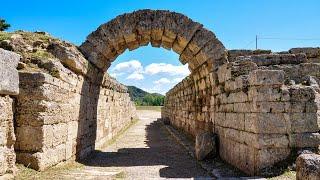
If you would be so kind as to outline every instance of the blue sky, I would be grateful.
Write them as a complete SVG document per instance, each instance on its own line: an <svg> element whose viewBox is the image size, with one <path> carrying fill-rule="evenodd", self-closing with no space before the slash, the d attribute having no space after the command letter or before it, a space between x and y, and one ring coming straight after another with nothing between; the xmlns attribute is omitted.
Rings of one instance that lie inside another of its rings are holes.
<svg viewBox="0 0 320 180"><path fill-rule="evenodd" d="M0 17L6 19L12 26L11 31L21 29L31 31L40 30L48 32L54 36L74 43L80 45L91 31L95 30L99 25L108 21L118 15L140 9L165 9L183 13L195 21L202 23L205 27L213 31L228 49L253 49L255 45L254 42L255 34L260 37L289 38L290 40L259 40L259 48L264 49L270 49L274 51L281 51L300 46L320 46L320 0L247 0L196 0L192 1L180 0L161 0L156 1L146 0L117 0L111 1L103 0L90 0L64 1L60 0L50 1L37 0L29 1L3 1ZM147 90L163 93L174 85L176 78L182 78L186 74L181 65L176 54L170 51L148 47L143 47L131 52L126 52L120 56L113 64L109 72L115 74L117 64L119 69L129 67L128 73L124 74L118 75L117 79L121 82L141 87ZM139 72L144 78L139 80L127 79L133 72L134 68L137 68L135 76L139 78ZM151 67L159 67L161 70L157 73L149 73L145 70L152 70L149 65L155 63ZM175 68L179 70L175 74L169 71ZM316 39L314 40L291 40L292 39ZM170 82L163 80L163 78L167 78ZM138 67L138 61L142 67ZM121 65L118 63L126 63Z"/></svg>

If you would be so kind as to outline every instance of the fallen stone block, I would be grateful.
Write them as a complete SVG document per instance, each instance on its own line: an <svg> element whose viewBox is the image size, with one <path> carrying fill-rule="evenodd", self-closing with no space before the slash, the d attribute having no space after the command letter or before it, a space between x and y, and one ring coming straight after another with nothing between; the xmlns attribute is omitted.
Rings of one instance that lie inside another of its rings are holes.
<svg viewBox="0 0 320 180"><path fill-rule="evenodd" d="M298 180L319 180L320 178L320 155L316 154L302 154L297 158L296 163L296 173L297 171L296 178Z"/></svg>
<svg viewBox="0 0 320 180"><path fill-rule="evenodd" d="M211 133L205 132L206 133L201 133L196 136L195 152L197 160L202 160L209 157L213 157L217 155L217 136Z"/></svg>

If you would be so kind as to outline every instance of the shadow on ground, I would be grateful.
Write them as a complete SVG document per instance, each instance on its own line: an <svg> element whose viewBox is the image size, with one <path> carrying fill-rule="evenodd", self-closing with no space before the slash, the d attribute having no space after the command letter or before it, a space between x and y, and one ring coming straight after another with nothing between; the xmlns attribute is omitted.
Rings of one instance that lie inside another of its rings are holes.
<svg viewBox="0 0 320 180"><path fill-rule="evenodd" d="M186 150L181 146L176 143L165 130L163 126L161 121L158 120L151 123L146 126L146 137L147 141L145 141L149 148L123 148L118 150L118 152L109 152L95 151L90 157L85 160L81 162L87 166L106 167L121 167L144 166L149 166L162 165L167 167L159 169L160 177L169 178L176 178L209 177L207 173L197 164L195 160L188 156ZM142 174L146 174L146 172L142 172Z"/></svg>

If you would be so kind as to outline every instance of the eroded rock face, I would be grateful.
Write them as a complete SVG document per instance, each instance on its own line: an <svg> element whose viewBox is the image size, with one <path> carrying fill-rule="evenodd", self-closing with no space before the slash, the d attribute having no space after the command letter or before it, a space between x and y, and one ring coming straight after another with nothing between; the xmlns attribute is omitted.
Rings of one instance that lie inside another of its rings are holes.
<svg viewBox="0 0 320 180"><path fill-rule="evenodd" d="M304 153L306 154L302 154L297 158L296 163L296 172L297 170L296 179L299 180L319 180L320 178L320 155L311 153Z"/></svg>
<svg viewBox="0 0 320 180"><path fill-rule="evenodd" d="M211 133L205 132L203 133L201 133L196 136L195 150L196 158L199 160L203 160L206 158L211 158L216 156L217 154L217 136Z"/></svg>

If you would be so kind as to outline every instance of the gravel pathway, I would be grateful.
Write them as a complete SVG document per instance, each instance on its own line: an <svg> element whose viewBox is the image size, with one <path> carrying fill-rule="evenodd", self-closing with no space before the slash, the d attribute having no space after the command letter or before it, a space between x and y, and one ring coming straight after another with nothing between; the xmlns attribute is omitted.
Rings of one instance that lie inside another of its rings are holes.
<svg viewBox="0 0 320 180"><path fill-rule="evenodd" d="M202 169L194 159L189 156L187 151L172 138L161 122L156 119L160 117L160 112L145 110L139 110L137 114L141 120L125 132L111 145L100 151L96 151L92 157L85 163L86 165L83 170L69 173L67 177L72 177L78 179L101 179L112 178L143 179L177 178L206 178L210 179L206 171ZM77 176L81 176L81 178L76 178Z"/></svg>

